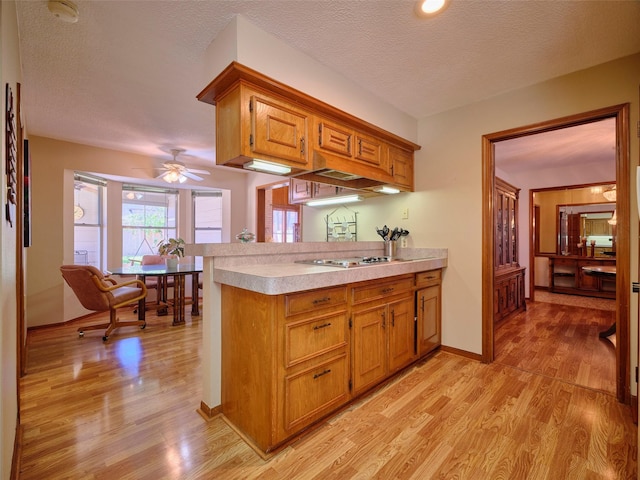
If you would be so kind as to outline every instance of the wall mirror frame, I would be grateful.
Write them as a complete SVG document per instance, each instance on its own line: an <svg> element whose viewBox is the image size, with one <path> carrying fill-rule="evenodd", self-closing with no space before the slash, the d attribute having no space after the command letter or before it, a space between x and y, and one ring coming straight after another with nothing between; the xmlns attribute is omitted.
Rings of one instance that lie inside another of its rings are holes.
<svg viewBox="0 0 640 480"><path fill-rule="evenodd" d="M606 256L611 250L615 250L615 226L608 223L614 215L616 203L606 199L603 194L615 185L615 181L603 183L584 185L555 187L531 191L534 211L534 248L535 256L567 255L579 255L578 245L585 237L589 248L592 241L596 242L594 250L600 256Z"/></svg>

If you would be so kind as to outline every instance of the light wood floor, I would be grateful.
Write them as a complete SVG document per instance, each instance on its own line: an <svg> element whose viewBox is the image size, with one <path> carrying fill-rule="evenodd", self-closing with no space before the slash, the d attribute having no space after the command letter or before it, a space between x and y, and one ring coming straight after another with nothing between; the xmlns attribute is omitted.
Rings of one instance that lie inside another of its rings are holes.
<svg viewBox="0 0 640 480"><path fill-rule="evenodd" d="M498 324L494 332L495 354L496 362L534 373L605 392L615 395L616 382L615 355L615 347L609 340L599 338L599 332L606 330L615 322L615 311L539 302L527 302L527 313L510 316ZM560 295L580 300L582 297Z"/></svg>
<svg viewBox="0 0 640 480"><path fill-rule="evenodd" d="M201 399L200 345L202 320L187 316L187 325L172 328L170 317L149 316L147 329L128 328L116 332L103 344L99 330L78 338L72 326L33 331L28 336L28 374L22 381L23 446L20 479L365 479L374 478L455 479L636 479L637 432L628 407L618 403L614 396L552 377L548 368L542 375L498 362L487 365L443 351L416 366L378 392L362 400L266 462L253 452L219 417L207 422L195 412ZM550 309L549 316L561 315L558 310Z"/></svg>

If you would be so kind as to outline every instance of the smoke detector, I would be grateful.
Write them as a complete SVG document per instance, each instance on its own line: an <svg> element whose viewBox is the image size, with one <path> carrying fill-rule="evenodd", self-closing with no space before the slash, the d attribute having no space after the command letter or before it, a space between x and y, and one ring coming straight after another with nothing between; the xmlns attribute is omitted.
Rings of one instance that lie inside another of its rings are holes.
<svg viewBox="0 0 640 480"><path fill-rule="evenodd" d="M79 14L77 6L72 1L68 0L48 0L48 8L51 13L56 17L62 21L69 23L76 23L79 18Z"/></svg>

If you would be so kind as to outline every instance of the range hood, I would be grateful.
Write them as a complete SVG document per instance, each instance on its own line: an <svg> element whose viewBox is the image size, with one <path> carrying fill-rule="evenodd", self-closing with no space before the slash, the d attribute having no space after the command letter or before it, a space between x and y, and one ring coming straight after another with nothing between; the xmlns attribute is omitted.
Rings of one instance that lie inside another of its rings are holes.
<svg viewBox="0 0 640 480"><path fill-rule="evenodd" d="M372 189L384 185L393 183L393 177L389 174L378 169L374 169L366 165L344 159L327 153L314 150L312 153L312 165L311 170L291 175L299 179L360 190Z"/></svg>

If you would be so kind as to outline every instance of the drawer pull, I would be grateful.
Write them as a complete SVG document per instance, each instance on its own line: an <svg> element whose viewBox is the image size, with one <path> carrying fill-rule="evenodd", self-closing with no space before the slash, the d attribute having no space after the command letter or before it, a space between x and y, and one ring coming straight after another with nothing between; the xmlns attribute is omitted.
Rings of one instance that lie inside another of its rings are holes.
<svg viewBox="0 0 640 480"><path fill-rule="evenodd" d="M313 327L313 330L317 330L331 326L331 322L320 325L317 325Z"/></svg>
<svg viewBox="0 0 640 480"><path fill-rule="evenodd" d="M385 294L390 293L394 291L394 287L387 287L382 290L382 293Z"/></svg>
<svg viewBox="0 0 640 480"><path fill-rule="evenodd" d="M322 298L313 300L312 304L313 303L315 305L322 303L325 303L330 301L332 299L329 297L324 297Z"/></svg>
<svg viewBox="0 0 640 480"><path fill-rule="evenodd" d="M331 372L330 368L325 370L317 374L314 374L313 378L316 379L327 374Z"/></svg>

